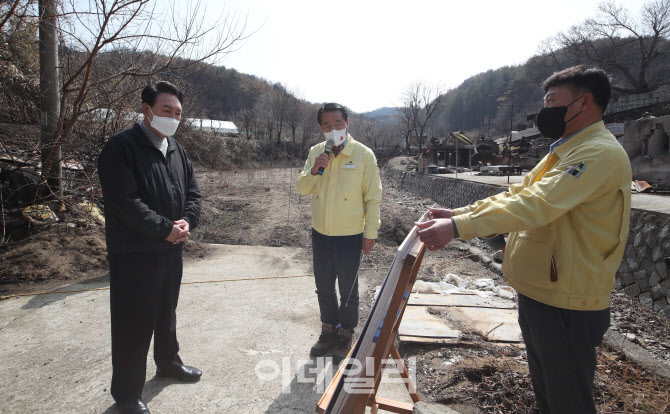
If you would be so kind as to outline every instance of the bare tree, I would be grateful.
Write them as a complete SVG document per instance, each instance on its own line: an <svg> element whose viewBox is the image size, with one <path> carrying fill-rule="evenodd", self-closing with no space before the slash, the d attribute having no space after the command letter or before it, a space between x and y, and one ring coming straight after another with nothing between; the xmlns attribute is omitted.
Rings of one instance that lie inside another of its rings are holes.
<svg viewBox="0 0 670 414"><path fill-rule="evenodd" d="M290 102L292 98L291 94L286 89L282 84L274 84L270 92L270 113L273 121L277 139L277 143L280 143L283 131L286 124L290 106Z"/></svg>
<svg viewBox="0 0 670 414"><path fill-rule="evenodd" d="M40 92L39 63L38 47L35 41L37 34L38 20L33 16L26 16L28 10L33 10L35 1L29 0L22 1L16 0L11 2L4 1L0 2L0 65L0 79L2 79L0 90L0 103L3 107L2 116L3 122L24 123L34 123L38 121Z"/></svg>
<svg viewBox="0 0 670 414"><path fill-rule="evenodd" d="M432 117L439 106L442 99L443 91L439 85L433 86L428 86L420 81L410 86L407 90L405 96L405 102L411 111L415 129L418 136L419 152L422 153L422 140L427 124Z"/></svg>
<svg viewBox="0 0 670 414"><path fill-rule="evenodd" d="M404 106L397 108L395 115L398 121L398 130L401 136L403 137L408 155L411 155L411 137L415 130L415 125L412 111L409 106Z"/></svg>
<svg viewBox="0 0 670 414"><path fill-rule="evenodd" d="M35 0L12 0L10 1L4 1L0 2L0 30L4 29L5 25L9 23L11 19L16 18L20 20L24 18L27 10L31 8L34 4Z"/></svg>
<svg viewBox="0 0 670 414"><path fill-rule="evenodd" d="M365 116L360 116L356 121L358 125L358 130L361 135L361 140L369 145L374 149L379 149L388 138L390 129L388 125L376 119L372 119Z"/></svg>
<svg viewBox="0 0 670 414"><path fill-rule="evenodd" d="M651 0L642 6L639 15L635 18L624 8L613 1L602 2L599 6L596 16L549 39L541 46L541 50L558 68L562 67L562 55L566 56L570 64L587 63L599 65L605 69L619 72L625 80L626 85L613 85L614 90L626 93L643 93L648 92L668 83L667 76L653 76L661 71L667 72L667 61L664 57L670 52L670 0Z"/></svg>
<svg viewBox="0 0 670 414"><path fill-rule="evenodd" d="M296 133L301 123L302 113L302 102L294 96L289 96L287 104L288 105L286 113L286 122L291 131L291 135L292 141L295 145L296 139Z"/></svg>
<svg viewBox="0 0 670 414"><path fill-rule="evenodd" d="M398 112L398 116L401 121L408 151L410 147L409 143L412 135L416 135L419 145L419 153L423 152L422 145L422 140L428 123L439 106L444 92L440 85L429 86L422 82L417 82L410 85L404 93L403 101L403 105Z"/></svg>
<svg viewBox="0 0 670 414"><path fill-rule="evenodd" d="M262 137L266 139L271 140L273 137L275 125L273 115L271 91L265 91L258 99L254 105L253 110L254 116L257 121L256 126L256 138Z"/></svg>
<svg viewBox="0 0 670 414"><path fill-rule="evenodd" d="M237 120L240 125L244 129L244 133L247 139L250 140L252 136L252 132L255 128L257 120L255 111L251 108L247 108L240 111L232 117Z"/></svg>
<svg viewBox="0 0 670 414"><path fill-rule="evenodd" d="M51 146L44 149L42 177L52 179L59 179L57 152L67 140L82 115L102 110L107 112L111 106L124 102L131 102L141 88L154 77L169 78L177 83L199 63L205 61L212 62L235 50L245 38L246 21L235 13L222 12L217 18L210 19L199 1L182 3L184 10L169 9L164 13L158 12L150 0L93 0L83 3L73 0L66 0L60 3L59 24L61 71L61 88L60 111Z"/></svg>
<svg viewBox="0 0 670 414"><path fill-rule="evenodd" d="M303 103L301 106L300 115L300 152L303 153L306 148L312 141L316 141L320 136L321 132L316 118L316 114L318 110L318 105Z"/></svg>

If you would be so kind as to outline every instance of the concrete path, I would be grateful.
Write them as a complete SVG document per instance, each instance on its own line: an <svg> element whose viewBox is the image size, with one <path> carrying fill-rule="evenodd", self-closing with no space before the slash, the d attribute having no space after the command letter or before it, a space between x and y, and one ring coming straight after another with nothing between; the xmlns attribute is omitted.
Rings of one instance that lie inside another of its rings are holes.
<svg viewBox="0 0 670 414"><path fill-rule="evenodd" d="M186 384L154 377L155 371L151 349L147 364L147 380L143 395L152 413L258 413L281 414L314 413L316 404L335 373L330 360L308 358L309 349L318 337L320 327L318 308L311 271L311 256L305 249L218 245L209 259L186 263L178 310L178 336L181 347L180 355L185 363L203 369L203 378L196 384ZM0 302L0 413L117 413L110 394L111 364L109 308L109 290L74 293L64 293L9 299ZM381 396L409 402L406 390L396 381L392 386L382 385ZM76 290L109 287L108 277L104 277L65 287L57 290ZM304 277L249 280L242 279L297 275ZM231 281L212 283L195 283L222 279ZM361 279L361 292L367 288Z"/></svg>
<svg viewBox="0 0 670 414"><path fill-rule="evenodd" d="M319 333L318 309L312 276L295 278L235 281L200 284L186 284L182 286L178 311L178 333L182 358L186 363L202 369L204 373L200 383L184 384L154 377L155 369L150 351L146 384L143 396L153 413L313 413L324 385L324 367L308 359L309 349ZM91 292L45 295L0 301L0 413L116 413L109 391L111 372L109 306L109 290ZM235 246L216 246L214 255L207 260L192 262L185 266L184 282L311 274L311 257L302 249ZM70 290L105 287L109 285L106 277L86 283L69 286L59 290ZM321 374L320 384L315 384L316 374L298 375L298 368L308 368Z"/></svg>

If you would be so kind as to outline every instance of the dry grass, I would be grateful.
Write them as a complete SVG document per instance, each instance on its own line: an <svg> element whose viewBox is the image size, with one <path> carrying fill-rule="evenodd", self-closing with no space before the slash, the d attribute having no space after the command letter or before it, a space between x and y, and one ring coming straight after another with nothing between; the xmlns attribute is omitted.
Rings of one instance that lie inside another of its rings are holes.
<svg viewBox="0 0 670 414"><path fill-rule="evenodd" d="M621 354L598 350L598 365L595 379L594 394L598 408L598 412L602 414L627 413L670 413L670 381L647 372L638 366L629 361Z"/></svg>

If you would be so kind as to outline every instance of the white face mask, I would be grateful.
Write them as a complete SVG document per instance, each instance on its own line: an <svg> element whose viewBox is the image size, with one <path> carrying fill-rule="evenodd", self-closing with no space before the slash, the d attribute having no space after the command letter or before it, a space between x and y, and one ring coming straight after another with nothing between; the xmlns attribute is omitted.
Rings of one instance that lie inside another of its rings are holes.
<svg viewBox="0 0 670 414"><path fill-rule="evenodd" d="M333 146L338 146L344 143L346 140L348 136L346 127L345 129L337 130L333 130L324 134L327 140L329 140L333 142Z"/></svg>
<svg viewBox="0 0 670 414"><path fill-rule="evenodd" d="M151 127L153 128L161 134L167 137L174 135L179 125L180 121L170 117L161 117L154 115L150 108L153 118L150 122Z"/></svg>

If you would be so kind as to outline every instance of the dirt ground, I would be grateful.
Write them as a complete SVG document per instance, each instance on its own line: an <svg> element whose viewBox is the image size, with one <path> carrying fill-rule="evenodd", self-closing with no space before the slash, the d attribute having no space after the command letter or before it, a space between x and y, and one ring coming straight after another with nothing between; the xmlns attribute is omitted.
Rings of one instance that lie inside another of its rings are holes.
<svg viewBox="0 0 670 414"><path fill-rule="evenodd" d="M294 184L300 169L293 167L246 171L215 171L197 167L198 179L204 199L201 223L186 248L187 261L206 258L209 252L208 243L273 246L294 246L311 248L309 198L298 194ZM491 344L476 334L470 332L467 346L432 345L428 346L404 345L400 347L401 355L417 357L417 384L423 399L441 402L463 413L537 413L529 378L524 350L520 347ZM71 228L64 224L54 224L28 239L5 246L0 252L0 295L48 290L56 286L105 274L107 264L104 248L104 233L101 227ZM600 413L641 412L655 413L670 412L667 390L670 382L649 375L618 354L600 350L595 390ZM381 209L382 226L375 249L362 259L360 276L370 288L361 294L361 325L369 314L375 287L381 285L397 248L415 221L434 202L410 194L398 188L390 180L383 179L384 193ZM626 296L614 295L612 302L612 321L614 328L647 349L658 358L670 361L670 321L648 310ZM497 284L505 284L504 278L475 260L469 252L468 244L492 253L484 242L477 240L468 243L457 241L439 251L426 253L418 278L427 281L436 281L449 272L467 279L490 278Z"/></svg>

